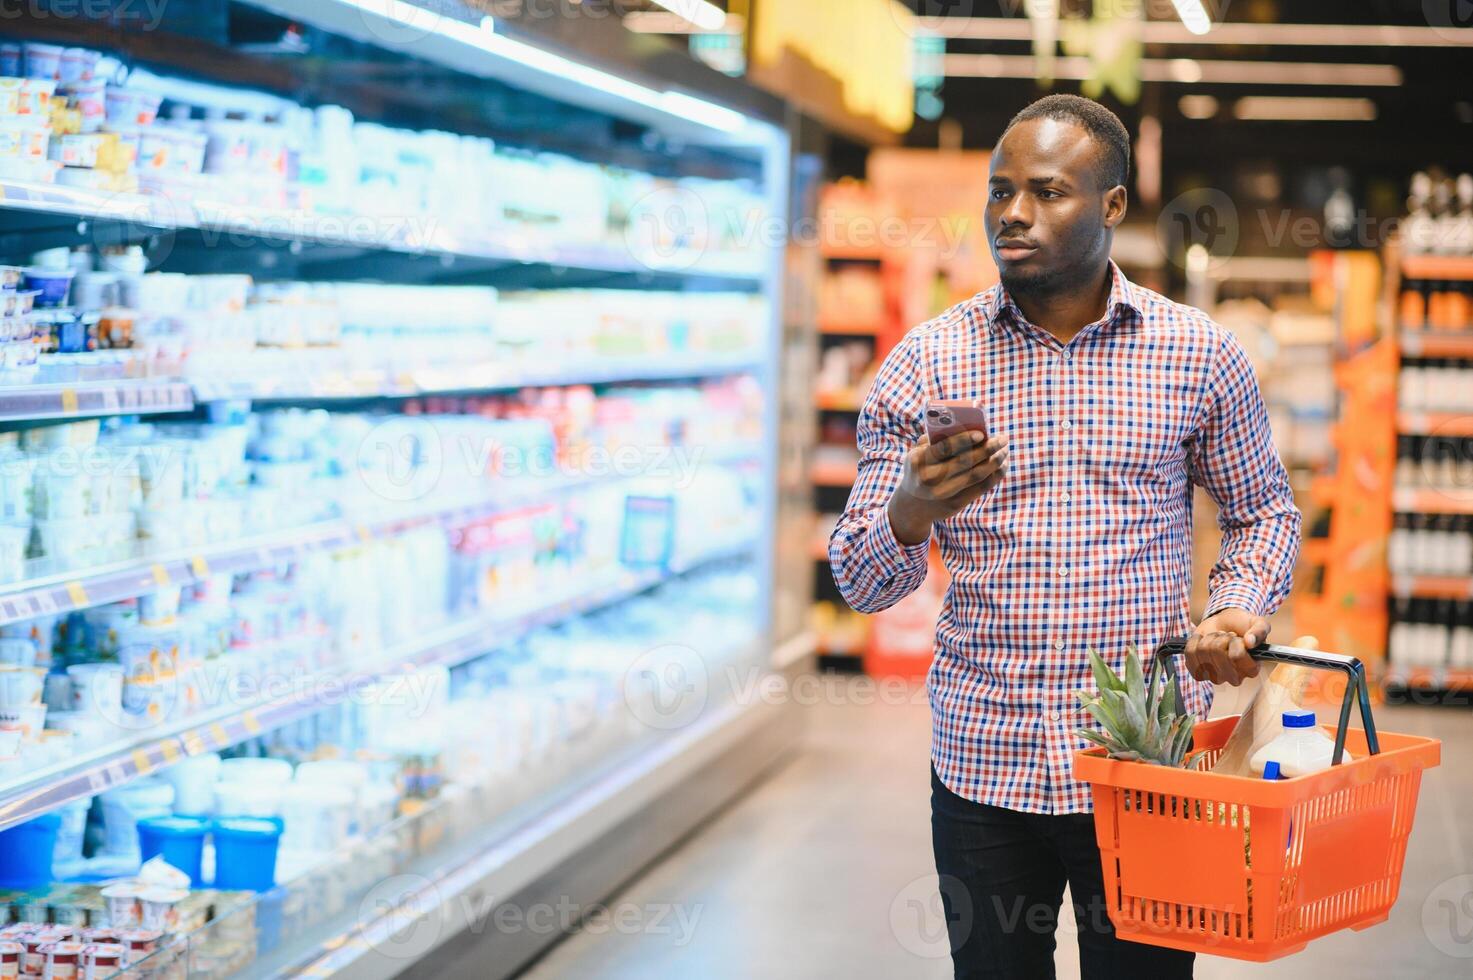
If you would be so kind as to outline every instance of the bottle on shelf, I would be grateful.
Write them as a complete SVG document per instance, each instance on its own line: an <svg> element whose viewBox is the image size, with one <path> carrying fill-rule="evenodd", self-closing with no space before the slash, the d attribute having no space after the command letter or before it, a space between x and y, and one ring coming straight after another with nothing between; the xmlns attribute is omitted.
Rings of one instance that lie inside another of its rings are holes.
<svg viewBox="0 0 1473 980"><path fill-rule="evenodd" d="M1432 253L1437 233L1437 226L1429 208L1433 191L1431 178L1426 172L1418 171L1411 177L1410 192L1407 204L1408 212L1404 227L1405 250L1410 256Z"/></svg>

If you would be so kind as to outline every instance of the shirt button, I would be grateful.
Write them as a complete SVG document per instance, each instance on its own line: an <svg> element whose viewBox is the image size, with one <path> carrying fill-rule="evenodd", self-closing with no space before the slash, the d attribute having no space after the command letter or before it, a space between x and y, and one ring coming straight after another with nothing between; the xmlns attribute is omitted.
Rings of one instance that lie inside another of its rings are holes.
<svg viewBox="0 0 1473 980"><path fill-rule="evenodd" d="M1070 360L1072 356L1071 352L1067 350L1062 350L1061 355L1062 359L1066 361Z"/></svg>
<svg viewBox="0 0 1473 980"><path fill-rule="evenodd" d="M1061 429L1066 430L1070 429L1072 425L1071 420L1065 419L1060 422Z"/></svg>
<svg viewBox="0 0 1473 980"><path fill-rule="evenodd" d="M1069 566L1064 565L1059 568L1058 573L1060 577L1066 577L1069 573Z"/></svg>
<svg viewBox="0 0 1473 980"><path fill-rule="evenodd" d="M1065 491L1060 496L1060 501L1063 503L1067 503L1071 500L1071 496L1069 492Z"/></svg>
<svg viewBox="0 0 1473 980"><path fill-rule="evenodd" d="M1056 640L1053 645L1056 650L1061 651L1065 648L1065 643L1061 640Z"/></svg>
<svg viewBox="0 0 1473 980"><path fill-rule="evenodd" d="M1050 721L1057 722L1061 720L1061 713L1058 711L1050 711L1048 717Z"/></svg>

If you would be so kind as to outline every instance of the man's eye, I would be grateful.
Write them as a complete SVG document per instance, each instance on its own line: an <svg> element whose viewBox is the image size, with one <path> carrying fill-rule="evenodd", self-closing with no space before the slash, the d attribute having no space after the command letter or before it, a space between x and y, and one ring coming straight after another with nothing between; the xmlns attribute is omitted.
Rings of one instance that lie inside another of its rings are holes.
<svg viewBox="0 0 1473 980"><path fill-rule="evenodd" d="M1050 189L1045 189L1040 191L1038 196L1043 199L1048 200L1054 199L1062 196L1058 191Z"/></svg>
<svg viewBox="0 0 1473 980"><path fill-rule="evenodd" d="M1006 198L1009 192L1002 189L994 189L991 193L992 200L1002 200Z"/></svg>

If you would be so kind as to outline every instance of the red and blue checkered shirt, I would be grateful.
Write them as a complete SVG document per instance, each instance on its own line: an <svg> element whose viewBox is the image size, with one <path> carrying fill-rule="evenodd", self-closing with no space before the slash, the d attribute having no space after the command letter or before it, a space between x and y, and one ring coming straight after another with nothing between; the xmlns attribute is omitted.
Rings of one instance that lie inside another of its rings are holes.
<svg viewBox="0 0 1473 980"><path fill-rule="evenodd" d="M1302 525L1249 359L1237 339L1203 313L1129 282L1113 263L1107 314L1064 344L1028 321L999 285L912 329L886 358L859 415L859 476L828 545L832 569L845 599L860 612L886 609L916 589L926 576L928 543L903 547L892 532L885 506L901 478L904 454L921 439L923 407L930 401L981 402L991 434L1010 438L1009 471L995 489L931 530L952 578L937 625L934 661L928 679L933 716L932 762L944 785L969 800L1027 812L1058 814L1092 811L1089 789L1072 776L1072 752L1089 744L1073 732L1095 722L1078 705L1075 690L1095 691L1086 651L1093 647L1122 671L1129 643L1148 657L1159 640L1190 631L1192 484L1203 486L1219 505L1223 542L1209 579L1209 611L1231 606L1268 616L1289 590ZM1204 718L1213 699L1210 685L1181 672L1187 709Z"/></svg>

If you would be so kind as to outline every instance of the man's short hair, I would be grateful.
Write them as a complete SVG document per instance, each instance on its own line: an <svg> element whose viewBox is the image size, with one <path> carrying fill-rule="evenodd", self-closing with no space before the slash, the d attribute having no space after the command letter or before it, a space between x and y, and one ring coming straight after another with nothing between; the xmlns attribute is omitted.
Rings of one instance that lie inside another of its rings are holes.
<svg viewBox="0 0 1473 980"><path fill-rule="evenodd" d="M1099 146L1096 174L1102 190L1127 183L1130 159L1130 140L1128 132L1118 117L1107 107L1090 99L1070 94L1051 94L1035 101L1016 114L1005 129L1003 136L1019 123L1044 118L1072 122L1084 128Z"/></svg>

